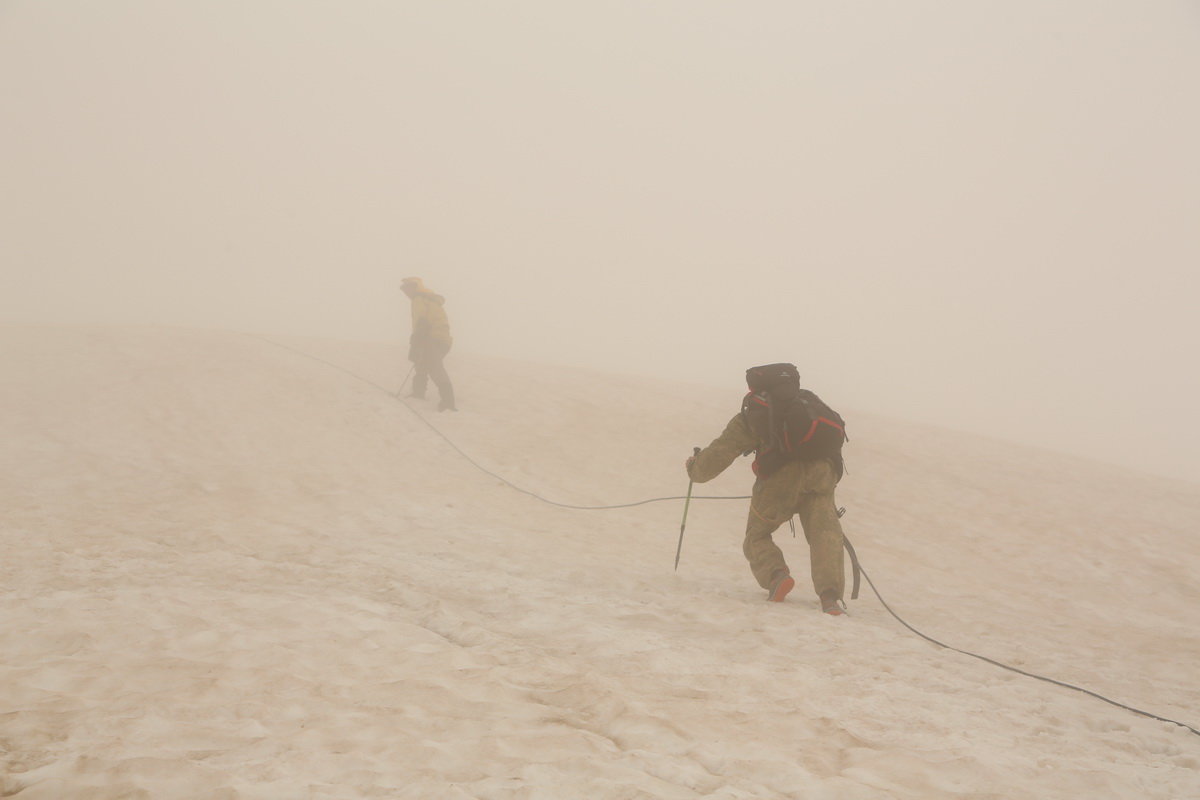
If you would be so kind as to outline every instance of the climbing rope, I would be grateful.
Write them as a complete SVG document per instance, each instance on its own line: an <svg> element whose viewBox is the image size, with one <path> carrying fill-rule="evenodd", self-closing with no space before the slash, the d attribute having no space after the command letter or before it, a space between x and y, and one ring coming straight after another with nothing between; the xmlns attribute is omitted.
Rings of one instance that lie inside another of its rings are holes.
<svg viewBox="0 0 1200 800"><path fill-rule="evenodd" d="M1185 723L1135 708L1076 685L1023 670L988 657L948 645L920 631L899 616L885 600L859 561L847 539L846 545L854 566L855 583L852 597L858 597L858 577L860 573L888 613L913 634L939 647L971 657L1012 672L1088 695L1111 705L1154 720L1179 726L1199 736L1200 730ZM602 510L634 507L651 503L675 500L685 500L684 496L661 497L621 504L589 506L556 502L521 487L480 464L407 403L385 387L338 364L263 336L254 337L286 350L324 364L373 387L399 402L470 464L516 491L557 507L579 510ZM750 496L693 496L691 500L750 500ZM845 509L839 509L839 518L845 513Z"/></svg>
<svg viewBox="0 0 1200 800"><path fill-rule="evenodd" d="M1065 682L1026 671L987 657L948 645L921 632L900 617L886 602L865 570L859 564L859 569L878 599L886 610L903 626L921 638L938 646L985 662L1009 671L1086 694L1112 705L1155 720L1180 726L1199 736L1200 730L1184 723L1147 712L1116 701L1084 688Z"/></svg>
<svg viewBox="0 0 1200 800"><path fill-rule="evenodd" d="M324 364L376 389L396 400L468 462L482 472L506 485L516 491L556 507L578 510L605 510L635 507L652 503L679 500L685 500L684 496L669 496L652 498L629 503L605 505L578 505L564 503L552 500L517 485L506 478L485 467L473 458L411 406L385 387L336 363L304 351L262 336L255 337L286 350ZM699 496L693 495L691 500L749 500L751 496Z"/></svg>

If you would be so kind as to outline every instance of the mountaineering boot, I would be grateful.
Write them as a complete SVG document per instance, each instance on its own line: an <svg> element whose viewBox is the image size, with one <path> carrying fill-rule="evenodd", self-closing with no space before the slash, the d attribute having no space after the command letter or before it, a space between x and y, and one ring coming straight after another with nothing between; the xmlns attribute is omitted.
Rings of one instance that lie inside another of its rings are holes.
<svg viewBox="0 0 1200 800"><path fill-rule="evenodd" d="M458 410L452 400L443 400L439 403L438 410L439 412L444 411L456 411Z"/></svg>
<svg viewBox="0 0 1200 800"><path fill-rule="evenodd" d="M834 616L843 615L845 612L834 591L825 591L820 597L821 606L822 612Z"/></svg>
<svg viewBox="0 0 1200 800"><path fill-rule="evenodd" d="M774 602L782 602L786 596L795 586L795 580L786 572L781 571L776 574L769 591L768 600Z"/></svg>

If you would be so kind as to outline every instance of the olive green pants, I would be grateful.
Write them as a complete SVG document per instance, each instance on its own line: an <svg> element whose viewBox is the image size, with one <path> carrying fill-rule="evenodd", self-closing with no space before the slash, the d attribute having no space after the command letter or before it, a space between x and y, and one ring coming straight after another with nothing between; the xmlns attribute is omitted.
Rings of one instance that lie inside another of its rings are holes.
<svg viewBox="0 0 1200 800"><path fill-rule="evenodd" d="M827 460L788 462L768 478L759 480L754 484L743 549L755 578L762 588L770 589L773 577L781 570L788 570L784 556L771 535L793 515L798 515L809 547L811 576L815 592L819 596L831 590L840 601L843 595L845 582L842 531L834 497L838 476L833 465Z"/></svg>

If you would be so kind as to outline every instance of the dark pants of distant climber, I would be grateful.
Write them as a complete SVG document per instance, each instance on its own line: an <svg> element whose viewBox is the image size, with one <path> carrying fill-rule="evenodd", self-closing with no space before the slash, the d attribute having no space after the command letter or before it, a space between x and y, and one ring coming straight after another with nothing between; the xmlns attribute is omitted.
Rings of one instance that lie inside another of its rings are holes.
<svg viewBox="0 0 1200 800"><path fill-rule="evenodd" d="M414 348L412 353L414 368L412 395L421 398L425 397L428 380L431 378L438 390L440 399L439 408L446 410L455 410L454 389L443 362L450 349L450 343L433 341Z"/></svg>

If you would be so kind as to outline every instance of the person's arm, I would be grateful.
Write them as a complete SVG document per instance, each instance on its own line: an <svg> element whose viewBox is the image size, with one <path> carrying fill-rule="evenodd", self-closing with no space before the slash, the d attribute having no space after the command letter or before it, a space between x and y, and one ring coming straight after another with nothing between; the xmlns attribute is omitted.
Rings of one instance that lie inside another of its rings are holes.
<svg viewBox="0 0 1200 800"><path fill-rule="evenodd" d="M422 297L418 296L413 298L412 307L412 342L421 342L428 337L429 331L431 325L430 314L427 300Z"/></svg>
<svg viewBox="0 0 1200 800"><path fill-rule="evenodd" d="M721 435L695 456L687 460L687 470L690 478L697 483L707 482L721 473L739 456L758 447L758 439L752 434L740 413L732 418Z"/></svg>

